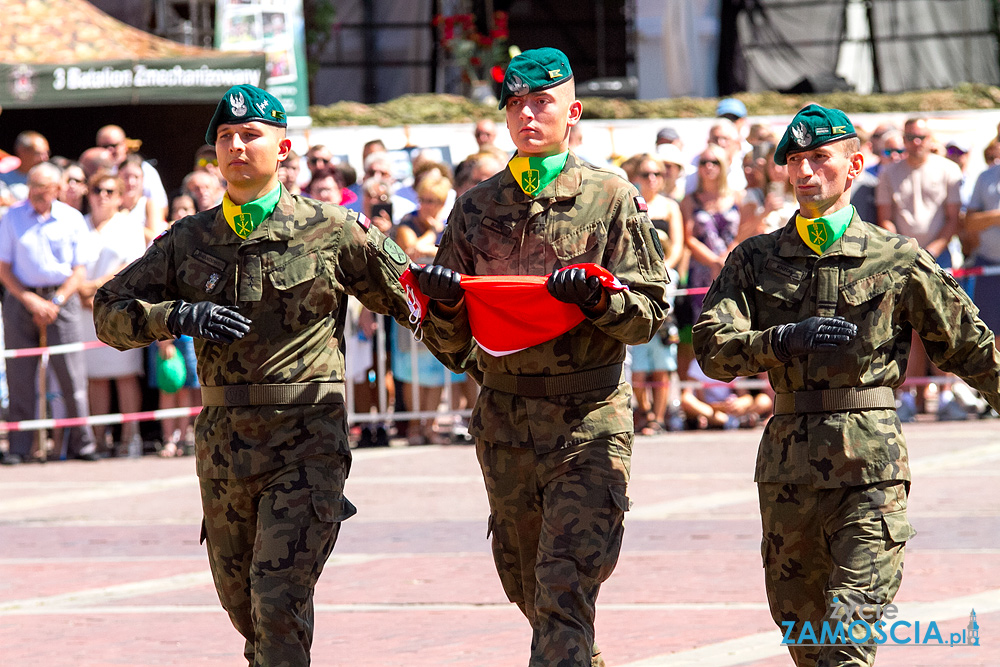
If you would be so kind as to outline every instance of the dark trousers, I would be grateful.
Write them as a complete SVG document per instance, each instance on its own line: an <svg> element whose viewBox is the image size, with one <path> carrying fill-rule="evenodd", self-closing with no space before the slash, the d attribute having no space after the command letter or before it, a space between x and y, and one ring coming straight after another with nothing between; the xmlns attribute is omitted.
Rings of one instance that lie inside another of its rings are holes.
<svg viewBox="0 0 1000 667"><path fill-rule="evenodd" d="M478 440L477 450L491 509L490 528L494 561L508 600L517 604L533 628L530 667L589 667L603 664L594 640L595 607L600 586L613 572L619 556L624 529L623 521L629 502L625 494L630 470L632 433L623 433L554 450L547 454L537 454L533 449L504 446Z"/></svg>
<svg viewBox="0 0 1000 667"><path fill-rule="evenodd" d="M792 627L788 649L797 667L815 667L868 666L874 663L877 645L873 643L828 642L818 641L801 642L807 622L818 639L826 622L833 632L839 622L847 625L860 617L835 613L835 600L853 610L866 605L891 603L901 583L905 543L914 533L906 515L908 482L886 481L858 487L818 488L797 484L758 483L763 532L762 551L766 590L772 618L783 630Z"/></svg>
<svg viewBox="0 0 1000 667"><path fill-rule="evenodd" d="M234 626L245 637L245 656L250 667L295 667L309 665L314 624L313 597L315 586L336 542L341 523L357 511L343 494L350 461L340 454L299 460L275 471L242 479L200 479L204 515L203 539L207 541L209 560L218 595Z"/></svg>
<svg viewBox="0 0 1000 667"><path fill-rule="evenodd" d="M49 356L49 369L54 373L66 407L67 417L88 417L89 412L87 376L83 351ZM38 395L36 381L40 356L9 358L6 365L10 399L9 420L22 421L37 418ZM3 298L3 318L5 345L7 349L31 348L39 346L39 331L29 313L15 297L8 293ZM51 346L82 341L79 320L82 308L78 296L74 295L63 306L56 321L47 327L47 344ZM96 451L95 439L91 426L69 428L68 456L75 456ZM33 431L11 431L9 435L10 453L23 457L28 457L37 434Z"/></svg>

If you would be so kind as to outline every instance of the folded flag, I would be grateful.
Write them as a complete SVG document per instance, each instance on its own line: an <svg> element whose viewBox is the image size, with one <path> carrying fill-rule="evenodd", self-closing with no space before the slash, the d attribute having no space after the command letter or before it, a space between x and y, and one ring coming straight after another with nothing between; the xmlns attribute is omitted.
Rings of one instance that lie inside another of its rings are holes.
<svg viewBox="0 0 1000 667"><path fill-rule="evenodd" d="M465 292L465 302L473 335L481 349L495 357L512 354L553 339L567 332L582 322L586 318L578 306L560 301L551 296L545 286L549 276L461 276L461 284ZM411 310L411 320L418 323L426 313L428 300L420 291L415 276L408 269L401 278ZM615 292L629 289L607 270L596 264L575 264L566 268L582 268L589 276L596 276L607 291Z"/></svg>

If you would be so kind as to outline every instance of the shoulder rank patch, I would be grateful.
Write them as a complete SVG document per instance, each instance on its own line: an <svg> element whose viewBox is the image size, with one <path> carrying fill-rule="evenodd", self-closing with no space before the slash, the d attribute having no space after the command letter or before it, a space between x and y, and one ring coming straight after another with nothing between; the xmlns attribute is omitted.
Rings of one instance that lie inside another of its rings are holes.
<svg viewBox="0 0 1000 667"><path fill-rule="evenodd" d="M638 211L643 213L648 212L648 208L647 204L645 200L642 196L635 196L634 199L636 207Z"/></svg>
<svg viewBox="0 0 1000 667"><path fill-rule="evenodd" d="M371 223L370 219L362 213L358 212L357 223L367 232L370 229Z"/></svg>

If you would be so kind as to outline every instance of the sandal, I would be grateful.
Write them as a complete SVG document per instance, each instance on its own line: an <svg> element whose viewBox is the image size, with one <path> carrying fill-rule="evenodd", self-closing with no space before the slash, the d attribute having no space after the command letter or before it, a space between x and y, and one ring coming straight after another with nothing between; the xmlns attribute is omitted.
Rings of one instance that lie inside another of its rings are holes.
<svg viewBox="0 0 1000 667"><path fill-rule="evenodd" d="M170 437L158 450L158 455L162 457L167 458L183 455L183 450L178 444L181 438L181 433L179 429L173 432Z"/></svg>
<svg viewBox="0 0 1000 667"><path fill-rule="evenodd" d="M640 435L649 436L662 434L666 432L666 430L661 422L654 420L649 421L640 431Z"/></svg>
<svg viewBox="0 0 1000 667"><path fill-rule="evenodd" d="M423 437L426 444L433 445L442 445L451 444L451 438L447 435L433 430L429 430L424 433Z"/></svg>

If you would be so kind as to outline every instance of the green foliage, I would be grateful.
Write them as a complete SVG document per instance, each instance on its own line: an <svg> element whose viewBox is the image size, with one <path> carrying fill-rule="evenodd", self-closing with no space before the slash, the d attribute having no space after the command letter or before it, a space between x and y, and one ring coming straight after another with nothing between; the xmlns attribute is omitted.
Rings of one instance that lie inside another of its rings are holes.
<svg viewBox="0 0 1000 667"><path fill-rule="evenodd" d="M750 115L792 115L810 101L841 109L848 113L911 112L927 112L951 110L1000 108L1000 87L978 84L962 83L951 89L868 95L841 92L816 95L784 95L774 92L736 94L746 105ZM369 105L352 102L342 102L327 106L314 106L309 109L314 125L321 126L366 125L390 126L466 122L487 118L502 121L503 113L490 106L476 103L464 97L449 95L422 94L404 96L385 103ZM694 118L714 116L717 98L696 98L680 97L656 100L629 100L613 98L582 98L584 119Z"/></svg>
<svg viewBox="0 0 1000 667"><path fill-rule="evenodd" d="M504 117L495 107L477 103L463 96L431 94L406 95L384 103L369 105L353 102L340 102L327 106L312 106L309 111L315 126L374 125L387 127L411 124L437 124L474 121L484 118L492 118L499 121Z"/></svg>

